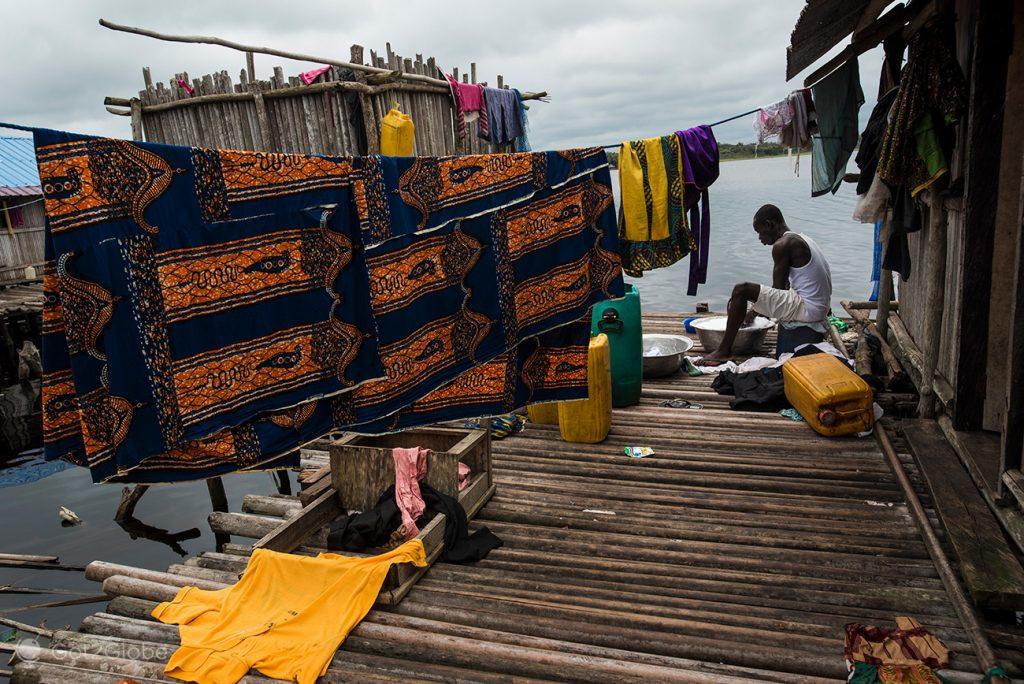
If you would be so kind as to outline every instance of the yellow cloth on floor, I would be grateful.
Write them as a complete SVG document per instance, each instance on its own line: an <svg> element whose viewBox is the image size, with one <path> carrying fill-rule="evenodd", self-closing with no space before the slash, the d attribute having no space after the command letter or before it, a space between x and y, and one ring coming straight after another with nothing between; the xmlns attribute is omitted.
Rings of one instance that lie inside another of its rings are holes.
<svg viewBox="0 0 1024 684"><path fill-rule="evenodd" d="M162 622L179 625L181 645L163 670L173 678L205 684L236 682L253 667L269 677L312 684L325 672L338 647L372 607L391 565L408 561L418 566L427 565L422 541L413 539L385 554L373 557L356 558L327 553L309 557L256 549L241 579L234 585L214 592L184 586L172 601L159 604L151 615Z"/></svg>
<svg viewBox="0 0 1024 684"><path fill-rule="evenodd" d="M410 117L393 107L381 121L381 154L387 156L412 156L414 148L414 125Z"/></svg>
<svg viewBox="0 0 1024 684"><path fill-rule="evenodd" d="M623 143L620 148L618 164L620 181L622 217L625 226L624 237L631 241L648 241L669 238L668 198L669 182L666 172L661 138L651 138L643 140Z"/></svg>

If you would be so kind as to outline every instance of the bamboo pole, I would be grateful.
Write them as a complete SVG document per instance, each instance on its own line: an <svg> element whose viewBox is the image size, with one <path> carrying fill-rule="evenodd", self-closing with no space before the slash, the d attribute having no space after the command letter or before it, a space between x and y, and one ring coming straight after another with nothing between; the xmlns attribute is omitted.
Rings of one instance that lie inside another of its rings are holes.
<svg viewBox="0 0 1024 684"><path fill-rule="evenodd" d="M907 503L916 524L925 542L926 547L949 597L969 637L982 666L987 673L999 666L994 652L977 614L966 595L952 566L942 547L941 543L933 530L923 506L894 448L884 427L880 424L876 424L875 429L876 438L902 489ZM1004 677L993 677L990 681L1005 682Z"/></svg>

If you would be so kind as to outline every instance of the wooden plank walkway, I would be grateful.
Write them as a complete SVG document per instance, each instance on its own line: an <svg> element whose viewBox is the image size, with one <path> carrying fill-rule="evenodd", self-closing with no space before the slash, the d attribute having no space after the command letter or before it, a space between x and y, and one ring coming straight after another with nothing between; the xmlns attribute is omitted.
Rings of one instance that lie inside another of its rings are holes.
<svg viewBox="0 0 1024 684"><path fill-rule="evenodd" d="M1024 571L1006 539L998 522L935 421L916 420L904 422L901 428L908 445L923 472L933 496L934 504L955 551L964 585L977 605L998 610L1024 610Z"/></svg>
<svg viewBox="0 0 1024 684"><path fill-rule="evenodd" d="M977 682L980 668L881 453L873 439L827 439L777 415L737 412L710 389L711 378L680 375L646 383L640 405L614 411L612 435L599 445L564 444L552 427L530 424L522 434L493 443L497 493L476 519L503 538L505 545L474 566L435 564L398 607L372 610L337 653L323 681L676 681L691 682L840 680L846 676L842 650L843 626L852 620L889 627L897 615L914 616L953 650L951 680ZM157 679L177 640L177 629L148 618L155 601L169 599L181 585L226 586L244 570L251 540L191 558L163 572L94 564L89 573L114 597L104 612L86 618L78 633L61 631L35 661L17 664L13 681L117 682L121 675ZM255 539L301 506L296 497L246 496L242 512L211 515L213 529ZM1024 633L1012 627L991 628L992 643L1011 669L1023 663ZM647 332L679 332L679 316L645 316ZM702 410L661 408L658 402L678 395L705 404ZM631 460L621 452L624 445L652 445L655 456ZM895 442L912 477L919 475L901 440ZM312 452L304 459L306 467L319 467L323 458ZM131 653L119 660L92 654Z"/></svg>

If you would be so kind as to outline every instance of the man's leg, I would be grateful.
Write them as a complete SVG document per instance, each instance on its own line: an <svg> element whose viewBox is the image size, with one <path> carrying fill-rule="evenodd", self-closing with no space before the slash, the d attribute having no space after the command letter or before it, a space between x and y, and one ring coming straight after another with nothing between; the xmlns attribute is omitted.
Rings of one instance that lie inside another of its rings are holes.
<svg viewBox="0 0 1024 684"><path fill-rule="evenodd" d="M760 285L750 282L737 284L734 288L727 306L727 322L725 334L718 349L711 353L704 356L704 360L714 360L728 358L732 353L732 347L739 329L743 324L747 314L748 303L756 302L760 294Z"/></svg>

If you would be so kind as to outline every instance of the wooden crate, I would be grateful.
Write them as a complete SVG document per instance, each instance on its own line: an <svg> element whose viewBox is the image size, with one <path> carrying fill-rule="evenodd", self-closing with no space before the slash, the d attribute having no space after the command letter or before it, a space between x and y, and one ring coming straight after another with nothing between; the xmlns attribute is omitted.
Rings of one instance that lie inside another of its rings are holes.
<svg viewBox="0 0 1024 684"><path fill-rule="evenodd" d="M342 506L350 510L368 510L374 506L381 493L395 482L391 449L420 446L431 450L425 482L439 492L457 498L470 517L474 516L493 492L490 434L488 430L475 430L435 427L426 427L388 435L372 436L347 434L329 444L331 484L339 493ZM471 481L464 490L458 490L458 465L461 461L471 468Z"/></svg>
<svg viewBox="0 0 1024 684"><path fill-rule="evenodd" d="M426 482L439 492L456 497L471 519L494 493L489 431L430 427L382 436L346 434L312 443L309 448L330 453L330 469L325 468L304 492L302 512L257 542L254 547L289 552L300 546L335 518L349 510L370 510L383 491L394 484L393 448L420 446L430 449ZM428 566L420 568L407 563L392 565L376 602L387 605L396 605L443 552L445 515L439 514L422 527L418 536L424 546ZM469 464L472 472L468 487L458 491L458 462ZM376 555L384 551L371 549L363 553L340 551L340 555L363 556Z"/></svg>

